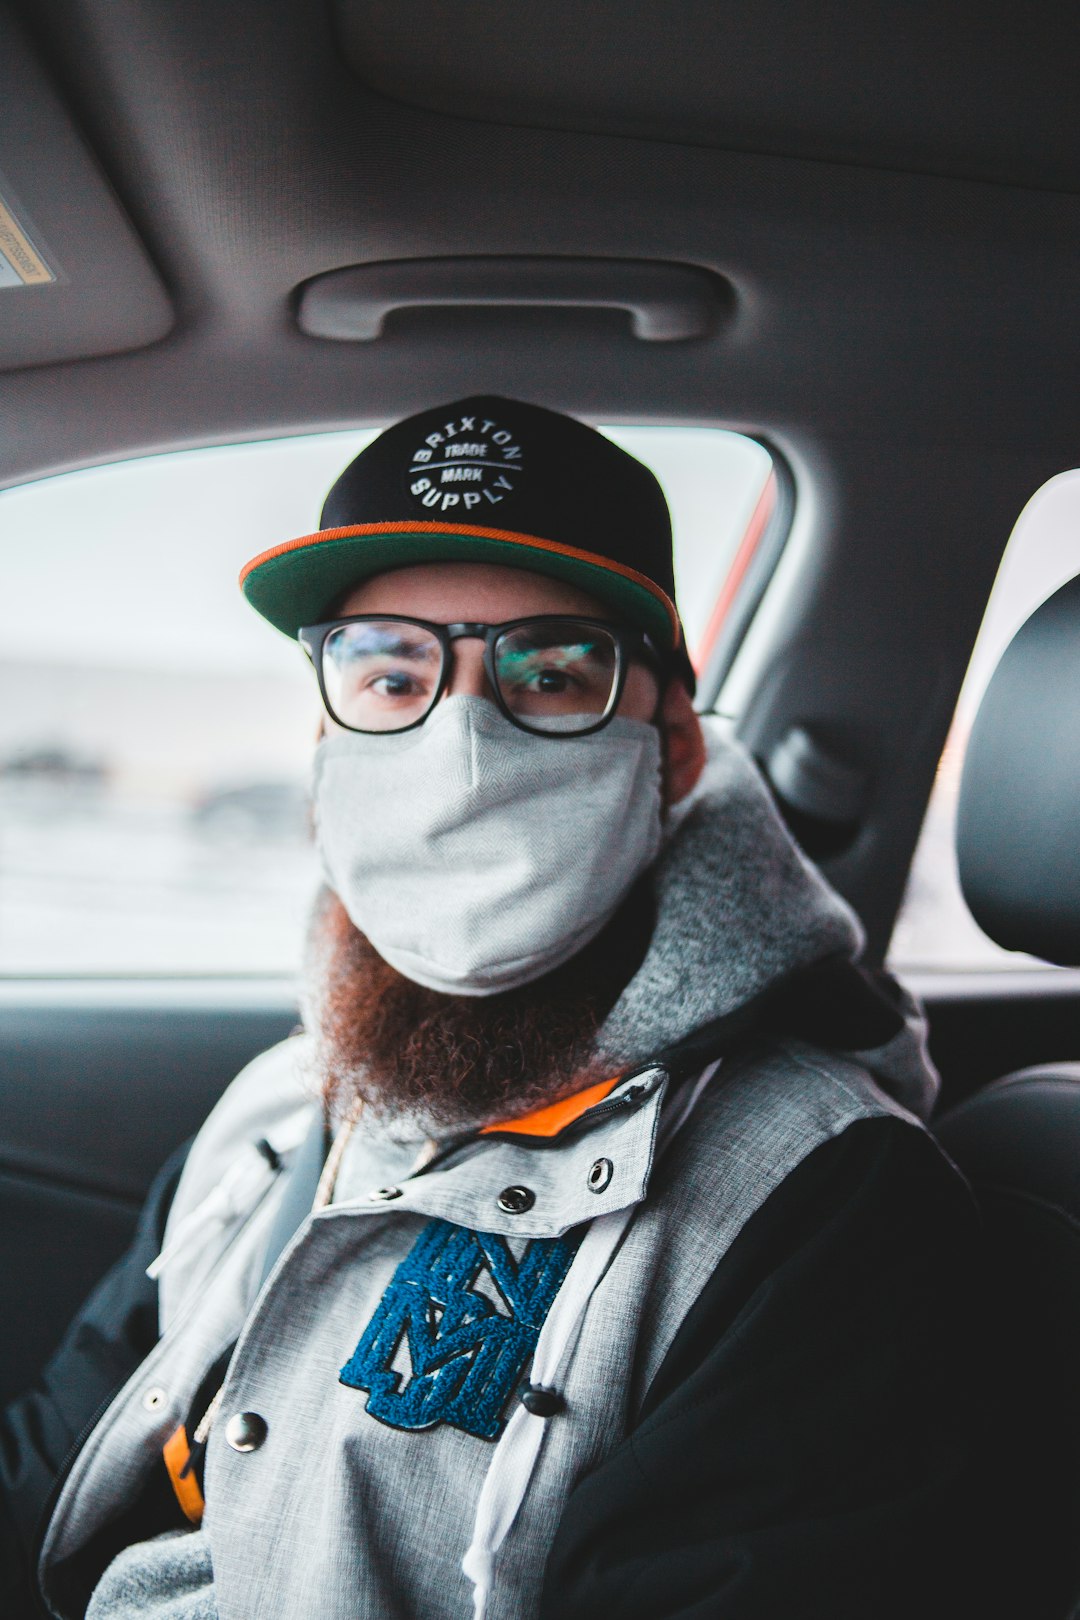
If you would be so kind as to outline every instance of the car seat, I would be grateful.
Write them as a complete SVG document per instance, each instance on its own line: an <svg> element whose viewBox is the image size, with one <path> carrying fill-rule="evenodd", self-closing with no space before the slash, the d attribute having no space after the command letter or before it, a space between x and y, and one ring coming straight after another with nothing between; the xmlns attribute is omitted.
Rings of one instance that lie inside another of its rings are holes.
<svg viewBox="0 0 1080 1620"><path fill-rule="evenodd" d="M1024 1605L1025 1617L1080 1615L1080 1481L1080 1027L1071 1061L1040 1065L1000 1078L935 1123L938 1138L972 1184L984 1213L996 1268L998 1352L1004 1353L1001 1442L1015 1448L1015 1468L1024 1471L1027 1523L1021 1532L1033 1536L1032 1585ZM1027 620L1006 651L983 699L968 745L958 805L957 850L962 889L974 918L997 943L1061 965L1080 966L1080 578L1062 587Z"/></svg>

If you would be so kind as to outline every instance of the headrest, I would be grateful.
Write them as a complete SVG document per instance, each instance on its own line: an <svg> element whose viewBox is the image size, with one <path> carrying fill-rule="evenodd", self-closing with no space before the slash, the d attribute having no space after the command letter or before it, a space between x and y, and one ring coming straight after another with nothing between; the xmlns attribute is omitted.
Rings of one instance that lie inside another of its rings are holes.
<svg viewBox="0 0 1080 1620"><path fill-rule="evenodd" d="M957 847L961 886L972 915L987 934L1007 949L1021 950L1062 965L1080 966L1080 577L1062 587L1030 616L1009 645L985 693L967 748L958 808Z"/></svg>

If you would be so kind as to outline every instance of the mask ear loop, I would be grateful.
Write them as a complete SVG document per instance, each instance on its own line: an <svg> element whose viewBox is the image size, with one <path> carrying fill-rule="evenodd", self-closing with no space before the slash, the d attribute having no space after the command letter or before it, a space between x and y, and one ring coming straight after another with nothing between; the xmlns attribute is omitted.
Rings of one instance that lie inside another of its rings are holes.
<svg viewBox="0 0 1080 1620"><path fill-rule="evenodd" d="M677 677L669 676L666 680L662 677L662 673L657 671L657 695L656 704L649 723L653 725L661 732L662 740L664 735L664 730L662 723L664 705L670 681Z"/></svg>
<svg viewBox="0 0 1080 1620"><path fill-rule="evenodd" d="M681 678L675 670L667 674L666 679L662 678L663 671L658 670L658 693L657 702L651 722L657 731L659 739L661 756L661 823L666 823L671 807L668 782L670 766L669 735L663 716L664 705L672 682Z"/></svg>

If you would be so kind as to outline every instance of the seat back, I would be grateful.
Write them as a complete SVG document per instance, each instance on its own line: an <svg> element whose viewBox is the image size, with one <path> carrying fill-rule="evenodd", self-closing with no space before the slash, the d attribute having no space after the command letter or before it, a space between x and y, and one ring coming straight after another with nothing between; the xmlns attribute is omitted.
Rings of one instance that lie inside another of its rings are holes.
<svg viewBox="0 0 1080 1620"><path fill-rule="evenodd" d="M1024 1594L1024 1620L1070 1620L1080 1613L1080 1062L1022 1070L995 1082L935 1124L937 1137L971 1183L985 1218L992 1268L992 1343L986 1346L1002 1396L987 1413L995 1449L1009 1452L1009 1474L1023 1480L1015 1533L1030 1550L1031 1577Z"/></svg>
<svg viewBox="0 0 1080 1620"><path fill-rule="evenodd" d="M1072 1050L1061 1054L1062 1062L1009 1074L936 1122L938 1138L971 1182L983 1209L997 1270L996 1354L1002 1358L1001 1444L1008 1446L1025 1481L1026 1524L1017 1527L1036 1546L1025 1616L1061 1620L1080 1613L1080 1027ZM976 920L997 943L1061 965L1080 965L1080 582L1079 578L1064 586L1029 618L1006 651L983 699L967 750L957 820L957 856L964 896Z"/></svg>

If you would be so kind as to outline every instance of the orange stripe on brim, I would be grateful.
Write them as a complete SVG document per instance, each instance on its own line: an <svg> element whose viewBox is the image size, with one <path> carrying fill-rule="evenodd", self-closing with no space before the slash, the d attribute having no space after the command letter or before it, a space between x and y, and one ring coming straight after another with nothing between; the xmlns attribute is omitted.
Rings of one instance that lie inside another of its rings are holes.
<svg viewBox="0 0 1080 1620"><path fill-rule="evenodd" d="M479 1135L508 1134L547 1138L555 1137L569 1125L577 1121L591 1108L606 1098L620 1081L620 1075L601 1082L552 1104L548 1105L520 1118L491 1124L481 1129Z"/></svg>
<svg viewBox="0 0 1080 1620"><path fill-rule="evenodd" d="M663 605L669 618L674 649L681 645L681 626L675 604L658 585L640 572L603 556L543 538L514 531L460 524L442 524L430 521L393 522L357 525L319 531L278 544L250 560L241 570L238 583L242 586L250 574L266 563L294 551L308 549L324 542L369 535L412 534L437 534L487 539L544 551L579 561L620 576L644 589Z"/></svg>

